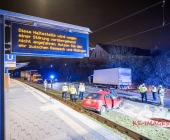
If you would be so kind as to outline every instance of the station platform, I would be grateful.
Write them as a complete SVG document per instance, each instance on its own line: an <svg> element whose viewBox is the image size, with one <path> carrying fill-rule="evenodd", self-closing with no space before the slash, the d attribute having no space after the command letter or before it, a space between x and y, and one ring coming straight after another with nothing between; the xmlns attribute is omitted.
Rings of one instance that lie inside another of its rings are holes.
<svg viewBox="0 0 170 140"><path fill-rule="evenodd" d="M97 123L80 113L70 108L58 101L54 99L52 99L47 95L25 84L11 78L10 91L5 93L5 132L6 140L122 140L122 138L116 134Z"/></svg>

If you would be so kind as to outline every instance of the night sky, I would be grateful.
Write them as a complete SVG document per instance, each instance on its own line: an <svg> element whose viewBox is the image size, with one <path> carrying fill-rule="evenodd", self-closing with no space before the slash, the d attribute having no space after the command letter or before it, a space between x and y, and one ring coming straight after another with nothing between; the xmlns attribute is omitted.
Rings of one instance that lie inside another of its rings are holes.
<svg viewBox="0 0 170 140"><path fill-rule="evenodd" d="M2 0L0 3L0 9L7 10L19 13L35 16L76 25L87 27L92 31L94 31L100 28L118 20L136 12L154 4L161 0L98 0L26 0ZM154 27L161 26L163 21L162 3L152 8L125 20L89 35L89 41L95 46L96 43L105 43L119 39ZM170 25L143 34L113 43L113 44L118 45L123 45L142 48L147 49L153 49L156 45L160 48L170 48ZM170 1L167 0L165 4L165 19L166 23L170 23ZM89 45L90 47L93 45Z"/></svg>

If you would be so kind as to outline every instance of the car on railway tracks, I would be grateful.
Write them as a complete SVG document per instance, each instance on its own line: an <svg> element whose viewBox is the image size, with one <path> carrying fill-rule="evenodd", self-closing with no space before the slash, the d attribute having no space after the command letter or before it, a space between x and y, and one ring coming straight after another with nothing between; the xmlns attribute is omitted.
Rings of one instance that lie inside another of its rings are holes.
<svg viewBox="0 0 170 140"><path fill-rule="evenodd" d="M114 95L111 93L104 91L97 91L99 92L94 92L87 95L84 99L82 103L82 107L85 109L86 109L99 112L101 115L105 114L106 111L114 108L119 108L123 107L124 103L124 100L123 100L119 97L115 95Z"/></svg>

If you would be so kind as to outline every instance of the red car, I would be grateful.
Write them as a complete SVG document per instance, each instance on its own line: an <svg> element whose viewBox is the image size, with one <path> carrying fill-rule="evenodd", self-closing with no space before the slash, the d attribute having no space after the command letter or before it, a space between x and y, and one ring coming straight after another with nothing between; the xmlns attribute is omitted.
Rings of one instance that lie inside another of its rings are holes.
<svg viewBox="0 0 170 140"><path fill-rule="evenodd" d="M121 108L124 104L124 100L120 99L119 97L115 96L112 94L108 92L104 91L100 91L98 92L90 93L89 95L85 97L82 103L82 107L85 109L91 110L93 111L97 111L102 115L106 112L104 111L114 108Z"/></svg>

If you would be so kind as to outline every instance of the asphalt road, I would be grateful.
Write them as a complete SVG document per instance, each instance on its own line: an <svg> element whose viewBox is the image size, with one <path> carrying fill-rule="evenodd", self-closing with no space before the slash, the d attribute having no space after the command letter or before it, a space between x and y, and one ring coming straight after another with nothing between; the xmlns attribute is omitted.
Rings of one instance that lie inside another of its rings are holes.
<svg viewBox="0 0 170 140"><path fill-rule="evenodd" d="M158 101L155 103L151 102L147 103L141 103L141 101L137 100L138 101L133 101L127 98L123 98L125 104L123 108L119 109L113 109L113 110L124 114L132 117L137 118L141 120L147 120L151 118L163 118L167 120L170 120L170 110L166 108L160 107L159 106L159 101ZM102 89L94 87L88 86L86 86L86 92L85 96L89 94L89 93L96 92ZM62 91L62 87L64 84L64 82L58 82L53 84L53 89L58 91ZM79 83L73 83L73 84L76 88L78 91L78 87ZM121 92L121 94L118 94L118 96L123 97L121 96L125 97L128 96L125 94L124 96ZM51 88L51 84L48 84L48 88ZM67 83L67 86L69 86L69 83Z"/></svg>

